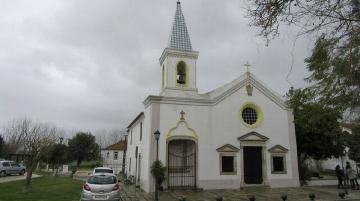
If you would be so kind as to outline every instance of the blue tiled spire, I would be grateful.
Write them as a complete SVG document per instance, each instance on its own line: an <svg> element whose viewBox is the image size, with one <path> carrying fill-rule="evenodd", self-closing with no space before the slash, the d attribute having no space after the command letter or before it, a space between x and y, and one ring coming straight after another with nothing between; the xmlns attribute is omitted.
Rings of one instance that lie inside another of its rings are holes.
<svg viewBox="0 0 360 201"><path fill-rule="evenodd" d="M192 51L192 48L189 35L187 29L185 22L185 21L181 8L180 2L178 0L177 4L175 16L172 29L169 40L168 47L169 48L180 49L178 50Z"/></svg>

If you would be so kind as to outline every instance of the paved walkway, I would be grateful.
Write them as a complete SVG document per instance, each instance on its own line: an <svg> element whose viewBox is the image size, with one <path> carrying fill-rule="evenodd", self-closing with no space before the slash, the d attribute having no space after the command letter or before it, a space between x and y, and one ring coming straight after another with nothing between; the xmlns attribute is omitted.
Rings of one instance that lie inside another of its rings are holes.
<svg viewBox="0 0 360 201"><path fill-rule="evenodd" d="M309 201L309 193L315 193L316 197L315 201L329 201L340 200L338 195L339 191L335 186L324 186L320 187L311 187L289 188L277 188L259 187L245 188L241 190L218 190L196 191L170 191L160 192L160 201L178 201L180 196L184 196L186 199L186 201L215 201L217 196L222 196L224 201L246 201L250 195L254 195L257 201L272 201L281 200L281 195L286 193L289 201ZM154 201L153 195L155 194L151 193L149 194L139 190L135 190L134 186L123 186L123 190L124 188L129 196L137 196L140 201ZM346 198L360 201L360 190L349 190L349 193Z"/></svg>
<svg viewBox="0 0 360 201"><path fill-rule="evenodd" d="M0 183L2 183L14 181L21 180L25 180L26 176L26 174L21 176L16 175L12 175L4 177L0 177ZM32 177L33 178L41 177L41 175L33 174Z"/></svg>

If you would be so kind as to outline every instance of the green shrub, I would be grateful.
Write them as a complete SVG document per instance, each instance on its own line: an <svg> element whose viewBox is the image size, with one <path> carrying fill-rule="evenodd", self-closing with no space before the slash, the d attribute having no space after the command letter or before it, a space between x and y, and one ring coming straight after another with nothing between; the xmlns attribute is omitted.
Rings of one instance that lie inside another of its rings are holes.
<svg viewBox="0 0 360 201"><path fill-rule="evenodd" d="M151 167L151 173L152 175L155 179L158 186L162 186L161 185L165 180L166 176L165 175L166 171L166 167L163 165L161 161L157 160L158 161L154 161Z"/></svg>

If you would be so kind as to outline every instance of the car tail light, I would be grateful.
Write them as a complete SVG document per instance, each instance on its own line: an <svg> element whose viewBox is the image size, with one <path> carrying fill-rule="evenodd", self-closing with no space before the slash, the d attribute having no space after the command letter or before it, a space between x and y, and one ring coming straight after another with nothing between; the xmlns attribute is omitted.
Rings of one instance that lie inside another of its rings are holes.
<svg viewBox="0 0 360 201"><path fill-rule="evenodd" d="M119 184L115 184L115 186L113 187L112 191L116 191L119 190L120 186L119 188Z"/></svg>
<svg viewBox="0 0 360 201"><path fill-rule="evenodd" d="M91 190L88 184L84 184L83 187L84 190L91 191Z"/></svg>

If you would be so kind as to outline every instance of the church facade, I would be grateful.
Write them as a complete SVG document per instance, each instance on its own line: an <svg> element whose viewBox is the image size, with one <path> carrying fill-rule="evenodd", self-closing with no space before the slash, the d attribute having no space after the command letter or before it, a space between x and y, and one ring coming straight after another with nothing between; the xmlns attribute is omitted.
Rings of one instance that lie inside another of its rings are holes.
<svg viewBox="0 0 360 201"><path fill-rule="evenodd" d="M144 112L140 113L128 126L127 148L125 173L133 178L137 185L148 193L154 191L154 180L150 172L151 165L156 159L156 141L153 133L158 130L161 134L158 143L158 157L167 168L166 175L166 180L163 184L164 189L237 189L248 186L295 187L299 185L295 131L292 111L288 109L283 99L248 71L236 79L218 88L203 94L198 93L196 64L199 52L193 50L179 1L177 3L176 11L168 46L164 50L160 58L161 87L159 96L149 95L144 101Z"/></svg>

